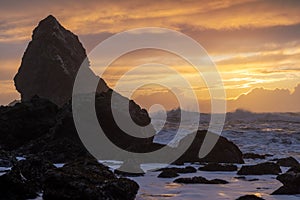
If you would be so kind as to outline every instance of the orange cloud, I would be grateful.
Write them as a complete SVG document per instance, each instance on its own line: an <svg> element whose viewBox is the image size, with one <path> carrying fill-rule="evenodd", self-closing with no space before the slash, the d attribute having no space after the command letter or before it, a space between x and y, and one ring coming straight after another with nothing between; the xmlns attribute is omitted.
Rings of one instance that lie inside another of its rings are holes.
<svg viewBox="0 0 300 200"><path fill-rule="evenodd" d="M300 112L300 106L299 102L300 96L300 83L294 90L294 92L289 91L291 90L281 89L269 90L261 88L257 88L253 90L247 94L242 95L235 100L228 101L228 111L233 111L240 108L248 110L255 112Z"/></svg>
<svg viewBox="0 0 300 200"><path fill-rule="evenodd" d="M155 1L150 3L142 1L113 1L105 0L100 2L95 0L86 2L62 1L55 0L50 2L44 1L32 2L11 0L1 3L0 12L0 80L4 81L11 80L18 68L23 53L33 29L41 19L50 14L54 14L66 28L77 34L89 52L95 45L117 32L133 28L149 26L159 26L178 30L190 36L204 46L216 63L224 82L228 98L233 99L258 87L269 89L282 88L291 89L300 82L300 37L300 19L299 15L300 1L286 0L270 0L260 1L252 0L238 1L224 0L210 1L198 0L186 1L182 0L176 1L167 0ZM151 62L155 62L170 65L184 76L188 80L192 82L192 89L196 91L201 100L208 99L208 91L205 84L185 62L169 54L158 52L150 51L146 52L133 54L116 61L113 66L103 77L111 87L123 74L134 66ZM8 97L3 95L5 92L13 95L14 87L12 83L2 83L0 102L8 102ZM137 79L150 78L149 72L142 74L136 74L127 80L133 85ZM157 88L144 88L136 97L140 95L151 95L155 92L162 92ZM169 78L168 73L155 69L157 79L164 79ZM172 83L182 90L186 89L176 85L176 79ZM198 56L191 49L190 56ZM15 94L9 98L16 98Z"/></svg>

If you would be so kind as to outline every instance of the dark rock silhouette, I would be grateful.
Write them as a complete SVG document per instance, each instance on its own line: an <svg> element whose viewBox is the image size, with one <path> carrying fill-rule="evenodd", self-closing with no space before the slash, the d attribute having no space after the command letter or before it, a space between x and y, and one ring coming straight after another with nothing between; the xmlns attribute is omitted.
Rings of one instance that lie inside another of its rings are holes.
<svg viewBox="0 0 300 200"><path fill-rule="evenodd" d="M242 196L236 199L237 200L264 200L264 199L259 197L255 195L246 195Z"/></svg>
<svg viewBox="0 0 300 200"><path fill-rule="evenodd" d="M299 164L291 168L285 173L278 176L277 177L276 179L280 181L283 185L278 189L271 194L276 195L287 195L300 194L300 166Z"/></svg>
<svg viewBox="0 0 300 200"><path fill-rule="evenodd" d="M291 157L286 157L288 158L282 158L278 159L276 163L281 166L286 167L291 167L299 165L299 163L295 158Z"/></svg>
<svg viewBox="0 0 300 200"><path fill-rule="evenodd" d="M7 173L1 176L0 177L0 199L30 199L37 197L38 193L42 191L42 183L44 175L48 170L57 168L49 162L39 157L31 157L26 160L22 160L15 163L11 170Z"/></svg>
<svg viewBox="0 0 300 200"><path fill-rule="evenodd" d="M167 172L165 171L172 172L185 174L188 173L193 173L197 172L197 169L191 166L186 166L188 167L180 168L174 167L168 168L164 168L156 170L157 171L161 171L165 172L163 171Z"/></svg>
<svg viewBox="0 0 300 200"><path fill-rule="evenodd" d="M244 153L243 156L244 159L266 159L266 157L271 156L273 156L269 154L259 155L261 154L249 153Z"/></svg>
<svg viewBox="0 0 300 200"><path fill-rule="evenodd" d="M180 175L174 171L170 170L165 170L167 171L162 171L158 176L158 178L172 178L177 177Z"/></svg>
<svg viewBox="0 0 300 200"><path fill-rule="evenodd" d="M37 95L42 98L45 98L60 106L61 106L69 101L71 97L75 78L78 70L87 56L85 50L76 35L66 29L51 15L42 20L34 30L32 36L32 40L29 44L23 56L21 65L14 79L16 88L21 94L22 101L29 101L33 96ZM102 78L99 83L98 92L106 91L108 88ZM90 79L95 79L97 78L91 70L87 70ZM84 67L90 67L84 65Z"/></svg>
<svg viewBox="0 0 300 200"><path fill-rule="evenodd" d="M280 166L274 163L268 162L264 163L262 163L255 165L248 165L242 166L242 167L238 172L237 174L240 175L263 175L268 174L273 175L277 175L282 172L281 171Z"/></svg>
<svg viewBox="0 0 300 200"><path fill-rule="evenodd" d="M207 134L213 134L211 133L206 133L208 132L203 130L204 131L199 131L196 133L190 134L184 138L180 141L179 146L183 143L190 137L194 137L194 139L192 143L186 152L178 159L173 163L178 164L180 164L186 162L202 162L223 163L244 163L242 156L242 152L240 150L233 142L229 141L224 137L220 136L216 144L208 155L201 159L200 159L198 155L202 144L206 135Z"/></svg>
<svg viewBox="0 0 300 200"><path fill-rule="evenodd" d="M131 180L124 178L117 178L107 167L103 165L98 163L95 159L89 158L81 158L65 165L64 167L48 171L45 176L43 191L43 199L47 200L54 199L79 200L83 199L90 200L106 199L117 200L134 200L139 188L138 184Z"/></svg>
<svg viewBox="0 0 300 200"><path fill-rule="evenodd" d="M236 165L229 164L223 165L225 164L212 163L210 163L202 167L199 167L199 170L202 171L237 171L237 169L238 169Z"/></svg>
<svg viewBox="0 0 300 200"><path fill-rule="evenodd" d="M186 178L179 178L174 180L175 183L193 184L227 184L228 182L224 180L219 179L207 180L206 178L199 176L198 177Z"/></svg>
<svg viewBox="0 0 300 200"><path fill-rule="evenodd" d="M0 145L2 149L9 150L14 150L19 147L26 144L30 141L48 133L50 128L54 126L56 122L55 118L58 112L58 108L56 105L45 99L41 99L36 96L29 101L22 103L18 103L14 106L2 107L0 109Z"/></svg>

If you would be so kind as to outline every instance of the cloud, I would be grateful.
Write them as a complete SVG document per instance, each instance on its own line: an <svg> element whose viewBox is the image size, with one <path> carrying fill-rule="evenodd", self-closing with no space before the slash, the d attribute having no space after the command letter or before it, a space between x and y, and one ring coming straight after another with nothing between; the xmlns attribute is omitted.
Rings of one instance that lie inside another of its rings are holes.
<svg viewBox="0 0 300 200"><path fill-rule="evenodd" d="M182 24L178 25L180 31L190 36L199 42L208 52L212 54L221 53L238 53L253 52L262 51L279 50L284 48L299 47L300 39L299 37L300 33L300 23L296 24L288 25L278 25L263 27L251 27L247 26L236 29L216 29L210 28L210 29L198 27L194 25L186 24Z"/></svg>
<svg viewBox="0 0 300 200"><path fill-rule="evenodd" d="M280 89L270 90L262 88L258 88L254 89L250 92L248 94L244 94L235 100L228 101L228 111L233 111L240 108L248 110L255 112L300 112L300 84L295 87L294 92L286 89Z"/></svg>
<svg viewBox="0 0 300 200"><path fill-rule="evenodd" d="M11 80L19 67L22 55L34 28L40 20L50 14L56 16L63 26L77 34L89 53L97 44L115 33L132 28L152 26L156 26L174 29L182 32L190 36L201 44L208 52L216 62L224 82L228 98L234 98L254 88L263 86L270 89L277 88L291 88L300 81L300 52L296 50L300 48L300 20L299 15L300 1L286 0L267 0L263 1L251 0L240 1L222 0L210 1L200 0L180 1L164 0L149 2L132 0L126 1L117 1L106 0L100 1L92 0L83 2L62 0L44 1L33 0L29 1L1 1L0 14L0 80ZM120 66L132 65L139 63L152 61L171 62L181 66L180 71L193 79L198 77L182 63L166 55L151 54L157 58L142 58L150 55L144 54L136 57L132 57L132 61L124 60L124 63L119 62ZM117 80L121 70L108 75L108 82ZM142 76L132 77L132 83ZM167 74L161 73L157 78L162 78ZM202 86L194 84L193 88L200 87L202 92ZM11 83L9 91L15 89ZM174 44L181 45L174 40ZM163 36L160 42L164 42ZM190 54L194 56L192 49Z"/></svg>
<svg viewBox="0 0 300 200"><path fill-rule="evenodd" d="M180 25L185 24L194 27L200 27L204 29L237 29L245 27L265 27L281 25L291 25L300 23L298 15L300 5L299 1L295 1L289 0L285 1L277 0L256 1L252 0L236 1L209 1L199 0L185 1L181 0L179 1L163 0L149 4L148 2L131 0L127 1L112 1L106 0L100 1L85 1L85 2L61 0L61 1L54 0L50 2L44 1L1 1L0 15L2 20L0 29L3 30L0 39L5 40L11 40L28 38L29 33L39 20L49 14L55 15L63 24L67 24L67 28L71 29L79 34L95 34L103 32L109 32L114 33L132 28L150 26L158 26L180 30ZM32 10L36 11L33 14Z"/></svg>
<svg viewBox="0 0 300 200"><path fill-rule="evenodd" d="M234 100L227 100L227 112L231 112L237 109L245 109L254 112L300 112L300 83L295 88L293 92L287 89L278 89L272 90L261 88L256 88ZM159 104L165 107L165 109L170 110L179 107L179 104L177 99L171 91L157 91L149 95L140 95L134 98L136 102L137 102L145 108L148 109L155 104ZM198 99L199 110L202 112L207 113L211 112L210 100ZM190 98L185 98L183 103L184 107L181 107L186 110L194 111L197 109L189 107L190 103Z"/></svg>

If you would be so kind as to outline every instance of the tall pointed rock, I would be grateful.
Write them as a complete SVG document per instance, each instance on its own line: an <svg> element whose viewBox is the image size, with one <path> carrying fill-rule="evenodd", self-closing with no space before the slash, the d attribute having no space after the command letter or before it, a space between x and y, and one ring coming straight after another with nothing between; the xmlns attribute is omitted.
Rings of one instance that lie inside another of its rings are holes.
<svg viewBox="0 0 300 200"><path fill-rule="evenodd" d="M84 60L87 56L84 48L80 42L77 36L68 30L67 30L51 15L42 20L34 30L32 36L32 40L29 44L23 56L20 68L14 79L17 91L21 94L22 101L27 101L36 95L50 100L60 106L67 102L71 98L74 81L79 68ZM102 78L100 85L101 90L106 91L108 88ZM96 78L96 75L90 70L88 70L91 78Z"/></svg>

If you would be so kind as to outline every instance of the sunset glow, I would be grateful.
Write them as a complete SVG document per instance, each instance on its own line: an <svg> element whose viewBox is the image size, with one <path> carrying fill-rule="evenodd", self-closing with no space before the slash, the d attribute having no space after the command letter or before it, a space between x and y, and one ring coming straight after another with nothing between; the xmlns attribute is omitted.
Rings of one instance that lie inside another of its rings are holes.
<svg viewBox="0 0 300 200"><path fill-rule="evenodd" d="M83 2L57 1L59 3L14 1L3 3L0 8L1 17L0 26L1 31L0 38L0 48L1 52L0 59L0 104L7 104L15 99L19 99L19 95L15 90L13 80L21 61L22 56L26 46L31 39L32 31L40 20L50 14L54 15L66 28L79 35L81 41L89 53L97 44L115 33L133 28L146 27L162 27L177 30L193 38L205 48L217 67L223 80L229 102L229 112L239 107L232 103L242 95L251 93L258 88L264 88L258 93L252 93L259 98L264 98L264 93L273 92L269 98L282 97L280 91L295 98L290 102L297 102L299 92L293 96L294 90L300 82L300 19L299 15L300 1L287 0L263 1L252 0L238 1L223 0L210 2L196 0L198 1L160 1L151 3L140 1L121 1L117 3L113 1L93 1ZM204 81L200 79L191 66L183 60L169 53L150 50L134 52L124 56L113 63L113 67L108 70L103 78L113 88L116 82L126 71L135 66L146 63L163 63L171 66L179 72L192 83L193 90L197 93L200 104L206 105L210 97ZM144 99L156 93L164 94L168 102L168 91L158 88L142 88L132 96L140 104L147 107L148 103ZM248 102L251 100L245 100L254 111L291 111L300 112L300 106L277 110L274 103L274 110L264 110L253 106ZM162 70L154 69L158 79L171 78ZM134 83L134 78L147 78L151 71L136 76L132 76L130 80ZM184 93L185 89L176 86L176 80L171 80L176 88ZM91 60L92 68L98 64ZM195 56L192 51L190 56Z"/></svg>

